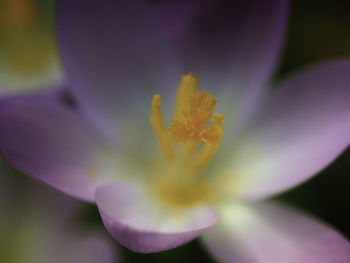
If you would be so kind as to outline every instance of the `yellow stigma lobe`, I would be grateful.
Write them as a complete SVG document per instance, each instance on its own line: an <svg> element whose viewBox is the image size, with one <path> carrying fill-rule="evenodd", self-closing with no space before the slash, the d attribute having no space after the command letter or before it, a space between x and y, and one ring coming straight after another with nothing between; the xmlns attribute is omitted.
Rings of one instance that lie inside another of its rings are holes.
<svg viewBox="0 0 350 263"><path fill-rule="evenodd" d="M212 117L213 125L209 127L202 130L200 134L201 141L206 144L210 143L214 144L218 144L221 140L223 133L224 120L224 116L223 115L218 113L214 113Z"/></svg>
<svg viewBox="0 0 350 263"><path fill-rule="evenodd" d="M160 108L161 98L159 94L155 94L152 100L151 107L150 122L157 140L160 149L167 160L171 160L173 157L173 150L172 148L165 129L164 128L163 120L162 115Z"/></svg>
<svg viewBox="0 0 350 263"><path fill-rule="evenodd" d="M169 125L168 132L170 136L176 143L183 144L187 142L201 142L207 144L218 144L221 140L223 127L219 125L214 123L214 118L213 121L213 125L209 127L206 126L209 120L216 105L216 100L214 96L208 92L204 91L197 90L190 98L188 102L189 106L189 111L183 111L184 121L179 121L175 120ZM222 126L223 126L223 119L222 121Z"/></svg>

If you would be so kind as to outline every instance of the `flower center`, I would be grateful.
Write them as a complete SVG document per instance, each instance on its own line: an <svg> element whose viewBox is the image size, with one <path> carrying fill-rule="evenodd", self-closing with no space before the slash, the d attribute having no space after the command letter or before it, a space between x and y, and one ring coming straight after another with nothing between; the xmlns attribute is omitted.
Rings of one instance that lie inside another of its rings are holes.
<svg viewBox="0 0 350 263"><path fill-rule="evenodd" d="M216 100L214 96L208 92L197 89L197 80L192 74L182 75L177 91L175 101L174 116L167 130L165 129L162 115L160 107L161 99L159 94L154 94L151 104L150 122L156 138L158 146L165 160L164 165L158 170L158 174L155 185L156 192L159 197L168 204L175 205L187 205L208 199L211 195L210 187L200 175L210 162L218 149L223 134L224 116L218 113L212 113L216 105ZM212 124L207 125L211 118Z"/></svg>

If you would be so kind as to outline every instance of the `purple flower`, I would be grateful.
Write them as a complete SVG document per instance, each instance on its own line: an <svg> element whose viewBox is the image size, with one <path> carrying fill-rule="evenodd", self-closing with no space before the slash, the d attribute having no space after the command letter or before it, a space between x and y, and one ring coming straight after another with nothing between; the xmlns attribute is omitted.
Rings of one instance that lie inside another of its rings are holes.
<svg viewBox="0 0 350 263"><path fill-rule="evenodd" d="M112 245L105 236L95 231L87 231L77 228L77 224L74 224L72 219L76 216L76 211L81 209L81 203L69 197L57 192L53 191L46 186L24 178L19 179L15 173L0 162L0 169L1 173L0 182L0 207L2 212L0 215L0 261L8 263L18 262L35 263L45 263L49 262L56 263L74 263L78 262L95 263L100 262L109 263L116 262L116 260Z"/></svg>
<svg viewBox="0 0 350 263"><path fill-rule="evenodd" d="M322 169L339 155L349 145L350 117L350 60L338 60L308 68L276 85L268 82L277 60L286 24L288 9L287 1L136 1L80 1L60 0L58 6L58 26L59 44L70 91L78 101L74 108L65 106L60 99L63 92L59 89L5 99L0 102L0 149L4 157L20 169L75 197L96 202L106 228L115 239L132 250L145 253L161 251L178 246L202 234L204 242L216 257L227 262L284 262L346 263L350 257L350 246L344 238L330 227L297 211L267 200L271 196L303 182Z"/></svg>

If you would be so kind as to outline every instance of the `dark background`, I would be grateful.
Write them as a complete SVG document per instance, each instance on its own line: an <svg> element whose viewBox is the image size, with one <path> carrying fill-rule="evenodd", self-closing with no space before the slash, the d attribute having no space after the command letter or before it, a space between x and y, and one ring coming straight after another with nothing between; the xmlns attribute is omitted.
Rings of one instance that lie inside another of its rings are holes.
<svg viewBox="0 0 350 263"><path fill-rule="evenodd" d="M277 72L274 77L277 81L285 75L306 65L325 60L341 57L350 56L350 1L313 1L293 0L285 45ZM312 179L298 187L280 195L275 198L295 206L319 218L333 226L350 239L350 153L348 149L334 162ZM204 249L198 239L188 244L172 250L155 254L144 255L134 253L120 246L116 242L112 241L122 258L122 262L192 262L214 262ZM102 224L95 205L85 205L75 219L77 223L101 229L101 231L106 232ZM27 179L17 172L12 171L14 179L20 192L21 185L25 185ZM20 203L24 198L17 198Z"/></svg>

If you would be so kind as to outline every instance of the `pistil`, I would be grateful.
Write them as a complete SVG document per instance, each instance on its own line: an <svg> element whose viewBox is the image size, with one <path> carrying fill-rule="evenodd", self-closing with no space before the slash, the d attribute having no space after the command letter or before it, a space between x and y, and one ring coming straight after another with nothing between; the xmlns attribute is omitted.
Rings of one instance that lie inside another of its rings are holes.
<svg viewBox="0 0 350 263"><path fill-rule="evenodd" d="M150 122L154 132L159 148L167 162L160 165L158 170L155 172L156 176L154 181L155 193L164 203L174 206L186 206L212 198L213 190L206 180L199 176L210 162L218 149L223 135L224 115L217 113L212 114L216 104L216 100L214 96L208 92L197 89L197 79L191 74L186 74L181 79L176 94L173 118L167 130L165 129L162 115L160 107L161 99L159 94L154 95L152 100L151 107ZM212 125L207 125L211 118Z"/></svg>
<svg viewBox="0 0 350 263"><path fill-rule="evenodd" d="M167 131L165 130L160 106L161 98L159 94L154 95L151 105L151 110L150 121L160 149L167 161L176 160L171 164L176 167L175 170L180 170L178 174L197 174L208 165L218 149L223 134L224 116L218 113L212 113L216 105L216 100L214 96L208 92L197 89L197 79L191 74L187 74L182 77L177 90L174 111L174 119L170 124ZM212 118L212 125L208 126L209 119ZM170 137L174 143L179 145L177 147L170 142ZM182 149L174 152L174 147ZM175 156L175 153L180 153L180 156ZM198 150L199 144L203 146Z"/></svg>

